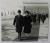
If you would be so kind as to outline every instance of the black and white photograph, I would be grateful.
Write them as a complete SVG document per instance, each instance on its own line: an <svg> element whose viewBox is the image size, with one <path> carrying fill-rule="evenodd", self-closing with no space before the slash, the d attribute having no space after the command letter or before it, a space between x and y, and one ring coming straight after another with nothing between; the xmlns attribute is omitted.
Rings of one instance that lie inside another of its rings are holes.
<svg viewBox="0 0 50 43"><path fill-rule="evenodd" d="M48 2L38 2L24 1L4 1L2 2L1 11L1 28L2 26L1 31L1 37L2 35L1 41L3 42L4 41L9 42L7 41L17 42L21 42L19 41L26 42L31 42L29 41L36 42L44 42L48 41L49 27L49 11Z"/></svg>

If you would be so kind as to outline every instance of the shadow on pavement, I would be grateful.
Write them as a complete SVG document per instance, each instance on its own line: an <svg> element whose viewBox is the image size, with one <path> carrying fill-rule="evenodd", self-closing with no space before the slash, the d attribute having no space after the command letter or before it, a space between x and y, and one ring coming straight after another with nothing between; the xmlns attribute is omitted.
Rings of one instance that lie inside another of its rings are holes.
<svg viewBox="0 0 50 43"><path fill-rule="evenodd" d="M30 37L21 37L21 41L38 41L38 37L32 37L34 36ZM17 37L12 41L19 41Z"/></svg>
<svg viewBox="0 0 50 43"><path fill-rule="evenodd" d="M21 41L38 41L38 39L48 39L48 37L44 36L38 36L40 37L36 36L37 37L32 36L30 37L21 37ZM19 41L17 37L12 41Z"/></svg>

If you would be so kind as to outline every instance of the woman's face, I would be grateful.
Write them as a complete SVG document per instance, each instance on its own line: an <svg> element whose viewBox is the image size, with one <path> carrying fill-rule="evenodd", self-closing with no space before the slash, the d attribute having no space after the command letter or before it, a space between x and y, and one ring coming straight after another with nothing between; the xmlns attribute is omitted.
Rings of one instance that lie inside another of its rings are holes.
<svg viewBox="0 0 50 43"><path fill-rule="evenodd" d="M28 16L28 13L26 13L26 16Z"/></svg>

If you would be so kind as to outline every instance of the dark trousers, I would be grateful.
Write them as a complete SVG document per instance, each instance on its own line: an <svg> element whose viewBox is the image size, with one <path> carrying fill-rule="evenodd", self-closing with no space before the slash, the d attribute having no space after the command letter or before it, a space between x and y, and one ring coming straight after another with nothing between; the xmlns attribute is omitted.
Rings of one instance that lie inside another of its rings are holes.
<svg viewBox="0 0 50 43"><path fill-rule="evenodd" d="M40 20L37 21L40 23Z"/></svg>
<svg viewBox="0 0 50 43"><path fill-rule="evenodd" d="M21 37L21 32L18 32L18 38L20 41Z"/></svg>

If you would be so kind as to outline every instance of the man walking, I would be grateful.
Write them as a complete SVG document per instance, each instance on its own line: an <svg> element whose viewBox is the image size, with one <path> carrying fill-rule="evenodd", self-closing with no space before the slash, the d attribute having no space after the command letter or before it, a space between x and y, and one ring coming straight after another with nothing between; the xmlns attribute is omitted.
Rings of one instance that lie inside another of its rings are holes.
<svg viewBox="0 0 50 43"><path fill-rule="evenodd" d="M18 10L18 15L15 16L13 24L14 26L16 22L16 31L18 34L18 39L21 40L21 35L23 23L23 16L21 14L21 10Z"/></svg>

